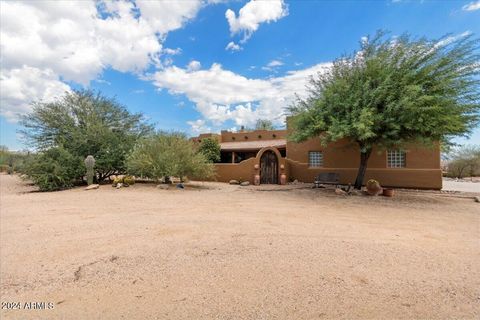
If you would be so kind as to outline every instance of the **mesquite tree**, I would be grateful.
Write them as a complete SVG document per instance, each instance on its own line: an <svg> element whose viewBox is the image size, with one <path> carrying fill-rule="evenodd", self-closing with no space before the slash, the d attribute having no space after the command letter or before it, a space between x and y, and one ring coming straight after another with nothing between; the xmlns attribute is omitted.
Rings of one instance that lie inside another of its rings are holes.
<svg viewBox="0 0 480 320"><path fill-rule="evenodd" d="M98 182L104 180L112 175L125 173L125 159L138 139L152 133L152 126L146 123L142 114L138 113L131 113L128 109L113 98L106 97L100 93L88 90L80 90L67 93L53 102L34 102L30 113L22 117L21 123L24 128L21 132L29 145L40 151L45 151L55 147L61 147L72 155L84 160L87 155L95 156L95 174Z"/></svg>
<svg viewBox="0 0 480 320"><path fill-rule="evenodd" d="M467 135L479 124L480 96L480 66L479 41L471 35L463 36L446 36L438 40L412 39L408 34L395 38L388 38L384 32L379 32L372 38L368 38L361 42L360 50L336 60L326 72L320 73L310 81L309 96L305 99L299 99L290 109L292 114L291 125L294 129L290 137L293 141L301 142L311 137L319 137L324 145L340 139L346 139L358 145L360 152L360 164L355 184L356 189L361 189L369 158L374 145L380 148L400 147L409 142L421 142L427 145L439 142L447 143L454 136Z"/></svg>

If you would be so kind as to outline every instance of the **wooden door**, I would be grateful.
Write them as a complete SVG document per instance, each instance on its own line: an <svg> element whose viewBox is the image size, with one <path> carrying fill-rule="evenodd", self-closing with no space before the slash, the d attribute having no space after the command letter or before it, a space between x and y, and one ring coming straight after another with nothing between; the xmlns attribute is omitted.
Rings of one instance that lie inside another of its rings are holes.
<svg viewBox="0 0 480 320"><path fill-rule="evenodd" d="M261 184L278 184L278 162L276 154L272 151L269 150L264 152L261 158L260 165L260 170Z"/></svg>

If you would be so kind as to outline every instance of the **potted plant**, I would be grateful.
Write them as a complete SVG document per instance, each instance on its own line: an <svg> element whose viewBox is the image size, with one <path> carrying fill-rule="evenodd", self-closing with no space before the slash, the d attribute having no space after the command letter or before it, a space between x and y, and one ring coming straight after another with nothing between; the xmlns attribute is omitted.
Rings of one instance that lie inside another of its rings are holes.
<svg viewBox="0 0 480 320"><path fill-rule="evenodd" d="M390 188L383 188L383 195L387 197L393 197L394 195L394 189Z"/></svg>

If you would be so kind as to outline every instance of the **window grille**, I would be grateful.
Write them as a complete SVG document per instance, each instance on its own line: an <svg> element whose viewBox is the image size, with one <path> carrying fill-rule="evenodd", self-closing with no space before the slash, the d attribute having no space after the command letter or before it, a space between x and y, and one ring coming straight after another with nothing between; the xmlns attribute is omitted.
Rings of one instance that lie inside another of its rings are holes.
<svg viewBox="0 0 480 320"><path fill-rule="evenodd" d="M406 163L405 158L406 158L405 153L404 151L396 150L390 150L388 151L387 152L387 167L392 168L404 168Z"/></svg>
<svg viewBox="0 0 480 320"><path fill-rule="evenodd" d="M322 152L316 151L310 151L309 154L309 166L312 167L322 167L323 165L323 156Z"/></svg>

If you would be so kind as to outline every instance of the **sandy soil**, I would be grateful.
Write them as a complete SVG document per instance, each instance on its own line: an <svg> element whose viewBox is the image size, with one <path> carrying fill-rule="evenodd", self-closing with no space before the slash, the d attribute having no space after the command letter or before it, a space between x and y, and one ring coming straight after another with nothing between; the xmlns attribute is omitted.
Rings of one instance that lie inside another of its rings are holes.
<svg viewBox="0 0 480 320"><path fill-rule="evenodd" d="M34 193L15 177L1 175L0 276L1 302L32 302L53 302L54 309L47 310L1 310L1 319L367 319L458 318L479 319L480 313L480 205L467 196L436 193L420 193L400 191L395 198L351 196L335 196L332 190L315 190L298 187L243 187L214 183L199 183L186 190L160 190L151 185L141 184L118 190L106 185L95 191L85 191L81 188L53 193Z"/></svg>
<svg viewBox="0 0 480 320"><path fill-rule="evenodd" d="M479 193L480 195L480 182L477 176L476 178L460 180L457 181L453 179L444 178L443 181L443 186L442 190L448 190L466 192Z"/></svg>

